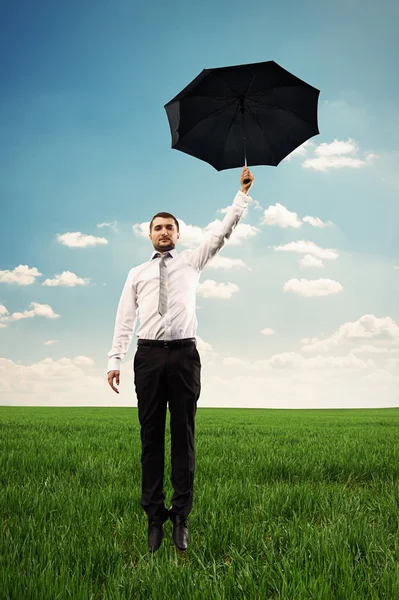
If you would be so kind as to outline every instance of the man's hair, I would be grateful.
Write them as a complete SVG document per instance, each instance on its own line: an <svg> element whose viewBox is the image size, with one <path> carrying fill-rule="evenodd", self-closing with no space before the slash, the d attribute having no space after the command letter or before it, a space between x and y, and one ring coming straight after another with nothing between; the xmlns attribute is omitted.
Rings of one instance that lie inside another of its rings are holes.
<svg viewBox="0 0 399 600"><path fill-rule="evenodd" d="M174 219L177 229L178 233L179 231L179 224L176 218L171 214L167 212L160 212L153 216L153 217L150 223L150 234L152 231L152 226L153 222L156 217L169 218L170 218Z"/></svg>

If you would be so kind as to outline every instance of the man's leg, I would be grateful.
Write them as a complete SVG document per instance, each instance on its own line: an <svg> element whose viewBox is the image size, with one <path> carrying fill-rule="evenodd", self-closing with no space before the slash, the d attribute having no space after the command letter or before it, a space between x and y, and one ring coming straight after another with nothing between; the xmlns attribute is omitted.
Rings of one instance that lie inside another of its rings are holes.
<svg viewBox="0 0 399 600"><path fill-rule="evenodd" d="M201 363L199 354L195 346L184 346L186 347L175 348L170 351L167 367L167 384L170 415L171 445L172 483L174 491L172 498L172 512L186 518L192 509L195 465L195 453L194 442L196 410L201 388Z"/></svg>
<svg viewBox="0 0 399 600"><path fill-rule="evenodd" d="M142 495L140 503L149 517L157 515L163 516L165 512L163 485L164 475L164 454L166 410L167 405L164 363L166 358L165 349L147 346L138 346L134 359L135 386L138 403L138 415L141 428L141 442L142 452L141 456L142 472Z"/></svg>

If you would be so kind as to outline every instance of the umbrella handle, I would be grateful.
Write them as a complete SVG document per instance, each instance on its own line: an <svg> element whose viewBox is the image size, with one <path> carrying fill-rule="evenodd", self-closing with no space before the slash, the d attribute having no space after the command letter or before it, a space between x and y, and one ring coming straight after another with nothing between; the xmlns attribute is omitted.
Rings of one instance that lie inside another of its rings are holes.
<svg viewBox="0 0 399 600"><path fill-rule="evenodd" d="M243 182L245 185L250 183L251 180L250 179L246 179L244 180L243 181ZM244 149L245 155L245 167L247 167L247 164L246 153ZM245 137L244 139L244 145L245 143Z"/></svg>
<svg viewBox="0 0 399 600"><path fill-rule="evenodd" d="M245 128L244 111L242 111L243 117L244 138L244 150L245 164L245 168L247 168L246 148L246 143ZM249 184L251 180L250 179L246 179L243 181L244 185Z"/></svg>

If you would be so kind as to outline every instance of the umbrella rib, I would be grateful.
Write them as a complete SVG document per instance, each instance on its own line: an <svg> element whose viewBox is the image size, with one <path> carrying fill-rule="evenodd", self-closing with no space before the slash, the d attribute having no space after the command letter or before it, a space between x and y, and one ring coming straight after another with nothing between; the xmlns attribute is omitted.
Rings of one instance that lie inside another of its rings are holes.
<svg viewBox="0 0 399 600"><path fill-rule="evenodd" d="M218 95L220 96L210 94L206 93L208 94L194 94L189 97L192 98L210 98L218 100L226 100L227 98L231 99L230 98L235 100L237 98L235 97L229 97L225 95Z"/></svg>
<svg viewBox="0 0 399 600"><path fill-rule="evenodd" d="M221 151L221 155L224 152L226 145L229 133L235 119L238 111L239 109L239 105L237 104L236 110L230 122L227 132L225 140L223 147Z"/></svg>
<svg viewBox="0 0 399 600"><path fill-rule="evenodd" d="M230 89L236 96L232 98L231 102L228 102L221 107L214 111L215 112L210 113L198 121L193 127L186 131L185 135L195 127L202 121L217 114L219 112L221 112L233 105L237 100L239 96L238 92L232 88L227 80L219 74L218 75L226 84ZM205 98L210 97L216 99L220 99L225 97L223 96L214 96L207 94L203 95L196 95L190 97L198 97ZM232 124L232 123L236 116L239 105L237 105L237 109L235 114L229 126L228 133ZM255 75L253 75L252 79L245 93L247 93L253 82ZM225 143L226 145L228 134L227 133Z"/></svg>
<svg viewBox="0 0 399 600"><path fill-rule="evenodd" d="M241 94L231 86L229 82L219 73L217 75L223 80L232 92L236 95L236 99L241 97ZM243 99L249 91L250 87L251 87L255 77L255 74L253 74L251 82L250 82L242 95Z"/></svg>
<svg viewBox="0 0 399 600"><path fill-rule="evenodd" d="M227 80L219 73L217 73L218 77L219 77L225 82L228 87L236 96L236 98L239 97L240 94L233 88L231 86Z"/></svg>
<svg viewBox="0 0 399 600"><path fill-rule="evenodd" d="M249 91L255 78L255 74L253 74L252 79L245 92L244 95L249 94Z"/></svg>
<svg viewBox="0 0 399 600"><path fill-rule="evenodd" d="M291 111L281 107L269 105L261 102L262 101L256 100L252 100L253 103L258 104L258 106L282 111L293 116L307 125L313 129L316 133L318 132L316 128L302 118Z"/></svg>
<svg viewBox="0 0 399 600"><path fill-rule="evenodd" d="M265 140L273 157L275 162L276 162L276 158L273 151L269 141L261 125L256 117L249 107L246 104L249 113L250 113L258 125L260 129L261 130Z"/></svg>
<svg viewBox="0 0 399 600"><path fill-rule="evenodd" d="M285 88L294 88L298 89L299 88L303 88L307 89L309 87L313 87L308 85L309 84L303 85L297 85L287 84L285 85L279 85L272 88L269 88L263 89L257 92L253 92L252 94L253 96L276 90L279 90ZM315 89L317 88L312 88Z"/></svg>
<svg viewBox="0 0 399 600"><path fill-rule="evenodd" d="M237 101L237 105L236 110L230 122L223 147L221 151L221 155L224 152L226 145L229 133L235 119L238 111L240 107L240 105ZM233 88L231 86L227 80L222 76L219 73L218 75L226 84L230 89L232 92L236 94L236 98L233 100L236 101L240 97L239 93ZM247 87L245 91L243 96L245 105L245 94L247 94L250 88L251 87L255 77L255 75L253 75L251 81ZM234 103L233 101L232 104Z"/></svg>
<svg viewBox="0 0 399 600"><path fill-rule="evenodd" d="M228 103L217 109L213 112L208 114L204 117L198 120L191 128L186 131L183 137L186 135L200 123L206 119L207 119L215 115L219 112L224 110L229 107L236 102L235 98L230 104Z"/></svg>

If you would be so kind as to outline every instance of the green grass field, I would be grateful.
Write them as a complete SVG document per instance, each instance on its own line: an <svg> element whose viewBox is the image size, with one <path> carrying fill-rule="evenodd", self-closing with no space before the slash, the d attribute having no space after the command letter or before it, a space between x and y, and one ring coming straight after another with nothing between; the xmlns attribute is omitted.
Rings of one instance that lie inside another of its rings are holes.
<svg viewBox="0 0 399 600"><path fill-rule="evenodd" d="M210 409L198 407L196 422L196 467L193 509L189 518L189 549L184 553L177 552L171 538L172 522L165 523L162 547L153 555L147 553L147 518L139 503L141 490L140 433L136 408L52 408L0 407L1 477L1 560L0 598L24 600L91 599L285 599L302 600L399 599L399 409L359 410L300 410ZM165 487L167 507L171 499L169 413L166 432Z"/></svg>

